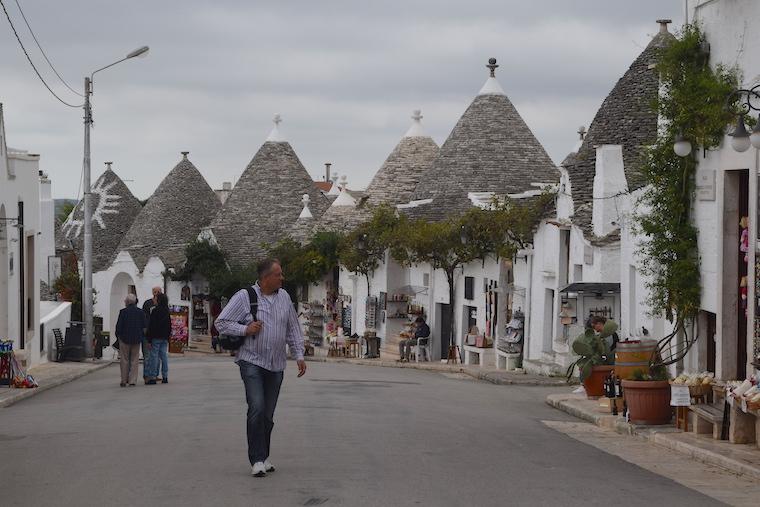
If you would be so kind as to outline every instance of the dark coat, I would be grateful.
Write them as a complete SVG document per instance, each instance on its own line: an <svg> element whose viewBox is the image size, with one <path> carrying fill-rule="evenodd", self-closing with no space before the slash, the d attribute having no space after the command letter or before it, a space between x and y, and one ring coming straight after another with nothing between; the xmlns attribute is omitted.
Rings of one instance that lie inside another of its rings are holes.
<svg viewBox="0 0 760 507"><path fill-rule="evenodd" d="M146 321L144 312L134 304L132 304L120 310L116 326L116 336L122 342L128 344L138 344L142 342L143 336L143 331L146 326Z"/></svg>
<svg viewBox="0 0 760 507"><path fill-rule="evenodd" d="M430 328L427 323L423 322L419 324L418 324L415 330L415 338L426 338L430 336Z"/></svg>
<svg viewBox="0 0 760 507"><path fill-rule="evenodd" d="M149 341L158 340L168 340L171 335L171 321L168 307L162 306L156 306L151 310L148 326L147 337Z"/></svg>

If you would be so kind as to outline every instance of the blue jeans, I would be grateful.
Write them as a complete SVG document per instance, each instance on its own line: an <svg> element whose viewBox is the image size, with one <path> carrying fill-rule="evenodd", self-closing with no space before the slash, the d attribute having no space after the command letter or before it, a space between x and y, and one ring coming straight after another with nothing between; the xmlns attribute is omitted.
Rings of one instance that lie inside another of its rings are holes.
<svg viewBox="0 0 760 507"><path fill-rule="evenodd" d="M247 413L247 429L248 455L251 465L268 459L270 452L271 433L274 425L273 418L283 378L283 371L277 372L270 371L245 361L239 361L240 374L244 384L248 408Z"/></svg>
<svg viewBox="0 0 760 507"><path fill-rule="evenodd" d="M151 374L152 364L152 350L149 346L148 340L144 338L141 345L142 349L143 359L143 378L149 378Z"/></svg>
<svg viewBox="0 0 760 507"><path fill-rule="evenodd" d="M159 361L161 364L161 376L164 378L168 378L168 340L163 340L153 339L150 356L151 363L150 365L149 376L152 378L157 378L159 373Z"/></svg>

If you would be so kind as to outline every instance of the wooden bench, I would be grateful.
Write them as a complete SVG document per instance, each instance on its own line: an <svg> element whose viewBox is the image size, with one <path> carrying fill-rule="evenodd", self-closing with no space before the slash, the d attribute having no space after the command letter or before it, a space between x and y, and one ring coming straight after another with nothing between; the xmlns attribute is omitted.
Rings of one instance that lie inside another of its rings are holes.
<svg viewBox="0 0 760 507"><path fill-rule="evenodd" d="M692 427L695 434L712 434L713 439L720 440L723 434L724 416L723 402L719 404L708 405L704 404L690 406L689 409L692 415Z"/></svg>

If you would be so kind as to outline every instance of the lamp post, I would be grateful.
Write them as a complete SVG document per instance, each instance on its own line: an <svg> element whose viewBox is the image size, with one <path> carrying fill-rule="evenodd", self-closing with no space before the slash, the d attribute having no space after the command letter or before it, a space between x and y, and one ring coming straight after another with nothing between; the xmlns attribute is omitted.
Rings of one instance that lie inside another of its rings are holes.
<svg viewBox="0 0 760 507"><path fill-rule="evenodd" d="M734 150L738 152L745 152L751 146L760 151L760 115L751 133L747 131L745 124L745 116L754 111L760 112L760 84L748 89L740 89L736 90L729 95L726 102L727 107L738 104L739 108L736 125L733 131L729 135L731 138L731 145ZM692 146L690 142L683 137L682 133L679 132L674 141L674 150L676 154L682 157L688 156L692 150Z"/></svg>
<svg viewBox="0 0 760 507"><path fill-rule="evenodd" d="M93 120L90 97L93 93L93 84L94 74L132 58L146 56L149 50L149 46L143 46L131 52L124 58L96 70L88 77L84 77L84 148L83 171L84 199L84 236L83 261L84 275L82 296L83 300L84 342L86 355L91 357L93 350L93 298L92 275L92 253L91 164L90 132Z"/></svg>

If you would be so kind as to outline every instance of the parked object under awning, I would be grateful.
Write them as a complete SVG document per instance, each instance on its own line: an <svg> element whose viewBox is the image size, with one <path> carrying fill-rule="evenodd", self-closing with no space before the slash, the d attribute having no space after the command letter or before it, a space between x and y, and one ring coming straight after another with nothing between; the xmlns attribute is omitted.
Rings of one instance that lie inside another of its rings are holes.
<svg viewBox="0 0 760 507"><path fill-rule="evenodd" d="M596 294L620 294L620 283L588 282L579 282L577 283L572 283L561 290L560 293Z"/></svg>

